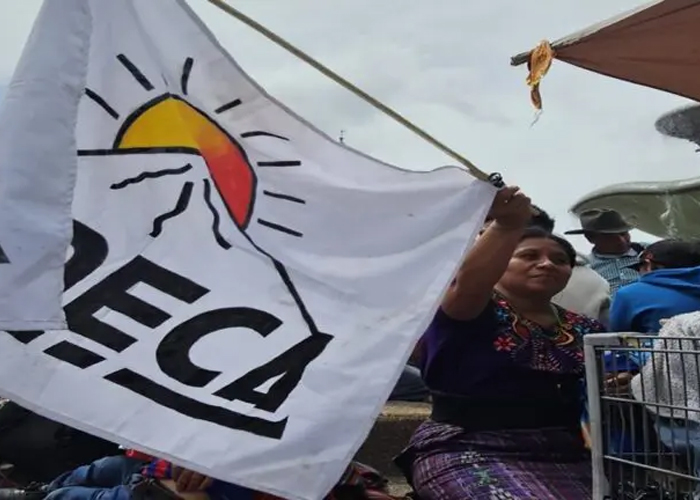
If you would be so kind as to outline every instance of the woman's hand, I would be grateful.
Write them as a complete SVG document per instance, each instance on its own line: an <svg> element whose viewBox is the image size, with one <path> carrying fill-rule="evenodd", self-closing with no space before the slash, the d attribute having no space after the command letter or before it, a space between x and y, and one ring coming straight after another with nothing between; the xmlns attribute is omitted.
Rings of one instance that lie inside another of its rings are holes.
<svg viewBox="0 0 700 500"><path fill-rule="evenodd" d="M509 186L503 188L497 192L493 202L488 216L500 227L506 229L521 229L527 226L532 216L532 211L531 200L516 186Z"/></svg>
<svg viewBox="0 0 700 500"><path fill-rule="evenodd" d="M460 321L468 321L478 316L484 309L491 298L494 287L504 273L513 254L532 215L530 199L517 187L509 186L499 190L494 198L489 215L493 220L477 240L465 259L452 285L448 290L442 302L442 311L453 319Z"/></svg>
<svg viewBox="0 0 700 500"><path fill-rule="evenodd" d="M212 484L213 479L193 471L188 470L173 464L172 467L172 478L175 483L176 487L179 492L192 492L205 490Z"/></svg>

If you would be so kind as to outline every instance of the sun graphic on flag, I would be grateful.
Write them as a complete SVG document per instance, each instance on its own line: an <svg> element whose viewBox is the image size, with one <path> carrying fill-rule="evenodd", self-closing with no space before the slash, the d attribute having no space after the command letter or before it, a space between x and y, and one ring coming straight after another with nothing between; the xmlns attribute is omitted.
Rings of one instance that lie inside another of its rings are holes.
<svg viewBox="0 0 700 500"><path fill-rule="evenodd" d="M122 121L111 148L79 150L78 156L103 156L137 154L161 154L166 153L195 155L203 159L207 167L210 179L205 178L203 194L205 203L214 216L213 233L218 244L226 250L232 246L219 232L220 217L212 200L212 184L221 197L231 219L243 234L251 222L257 189L257 176L246 151L234 137L207 113L187 101L189 82L194 62L193 58L187 58L183 65L180 82L182 96L165 92L139 106ZM175 206L154 219L151 236L156 237L162 232L165 222L183 213L191 202L194 186L192 181L185 181ZM192 165L186 164L179 168L143 172L135 177L125 179L110 186L116 191L149 179L184 174L192 169ZM145 91L152 92L155 88L146 75L124 54L118 54L117 59ZM122 120L119 112L95 90L87 88L84 94L115 120ZM273 222L258 218L256 223L292 236L301 237L303 233ZM257 161L258 167L293 167L302 165L299 160ZM264 136L284 141L289 139L268 131L252 130L239 134L242 139L259 136ZM239 98L218 106L212 114L219 115L229 112L242 104ZM296 203L306 203L301 198L263 190L264 195Z"/></svg>
<svg viewBox="0 0 700 500"><path fill-rule="evenodd" d="M109 171L105 185L111 191L127 190L146 182L160 183L163 178L182 179L180 192L174 207L153 207L153 200L163 199L147 190L145 200L153 221L149 237L158 238L170 221L185 213L193 200L196 176L201 176L203 202L213 217L211 228L216 245L225 250L233 249L233 244L225 238L237 236L219 227L227 215L233 223L225 229L236 229L253 248L270 261L269 271L278 277L290 297L284 308L293 304L309 330L295 327L289 339L298 334L299 342L210 395L229 401L239 400L252 404L259 410L275 413L297 386L307 366L319 356L333 337L319 329L292 277L283 263L255 242L248 232L252 223L294 238L304 237L301 232L255 215L256 196L261 195L297 204L306 204L305 200L286 194L258 188L257 168L290 168L302 166L301 160L280 158L268 150L255 150L261 161L252 161L240 141L255 137L288 143L290 139L268 130L247 130L240 133L231 132L239 124L230 120L226 129L213 117L242 110L243 101L239 98L209 105L211 112L207 112L190 102L195 96L188 98L190 77L195 63L192 58L185 58L179 77L179 92L174 93L166 80L166 88L159 91L144 73L124 54L118 54L116 59L131 81L145 91L145 96L123 116L105 96L93 88L85 88L86 104L91 113L103 113L115 122L113 127L96 127L102 134L99 138L101 149L78 149L77 156L97 159L133 155L136 161L118 162L119 166L129 168L127 175L119 168ZM173 400L158 382L150 381L146 387L140 375L113 382L155 401L154 394L162 395L169 403L157 402L183 414L279 439L285 424L226 410L222 417L221 409L190 398ZM278 321L280 327L284 322L270 313L249 308L213 309L194 318L213 312L236 316L234 323L203 326L198 322L196 328L207 334L220 329L246 327L265 337L275 328L264 330ZM177 360L178 367L188 363L188 378L193 372L207 378L216 372L197 366L189 357L189 350ZM148 154L160 161L169 153L178 162L156 170L142 168L137 161L152 165ZM265 314L265 329L241 321L258 321L256 313ZM158 363L164 375L193 387L201 387L165 372L163 363ZM270 380L274 380L267 392L257 390ZM169 182L163 192L179 185ZM187 163L188 156L197 160ZM222 217L219 210L228 212ZM120 83L119 92L124 93Z"/></svg>
<svg viewBox="0 0 700 500"><path fill-rule="evenodd" d="M231 216L238 227L245 230L249 222L254 201L256 177L245 152L235 140L206 115L179 97L165 94L132 114L124 124L114 143L115 150L126 149L157 150L179 149L197 151L203 158L214 182L230 212Z"/></svg>

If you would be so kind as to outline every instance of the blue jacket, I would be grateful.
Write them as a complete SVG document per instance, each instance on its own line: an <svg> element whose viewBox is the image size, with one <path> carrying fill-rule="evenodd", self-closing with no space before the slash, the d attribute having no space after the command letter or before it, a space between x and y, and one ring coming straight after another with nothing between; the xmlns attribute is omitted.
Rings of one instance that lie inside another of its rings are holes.
<svg viewBox="0 0 700 500"><path fill-rule="evenodd" d="M700 310L700 267L693 268L663 269L650 272L640 277L638 281L629 284L620 288L612 302L610 313L610 331L618 332L658 333L661 327L659 321L676 315Z"/></svg>

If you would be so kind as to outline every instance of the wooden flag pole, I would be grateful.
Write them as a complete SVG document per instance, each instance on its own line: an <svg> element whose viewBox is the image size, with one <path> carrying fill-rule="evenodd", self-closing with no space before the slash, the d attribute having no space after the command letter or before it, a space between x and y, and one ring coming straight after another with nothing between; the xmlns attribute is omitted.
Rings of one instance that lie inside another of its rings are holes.
<svg viewBox="0 0 700 500"><path fill-rule="evenodd" d="M324 75L337 83L377 109L387 115L463 165L478 180L493 182L493 178L477 167L467 159L435 138L431 135L411 122L395 111L357 87L310 56L265 27L222 0L207 0L212 4L250 27L289 52L313 67Z"/></svg>

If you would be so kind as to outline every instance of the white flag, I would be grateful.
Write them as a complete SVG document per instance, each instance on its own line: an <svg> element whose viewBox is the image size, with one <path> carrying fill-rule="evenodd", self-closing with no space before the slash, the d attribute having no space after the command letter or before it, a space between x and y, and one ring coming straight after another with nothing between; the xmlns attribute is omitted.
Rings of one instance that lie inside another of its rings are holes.
<svg viewBox="0 0 700 500"><path fill-rule="evenodd" d="M480 227L496 189L453 167L420 174L383 164L333 142L271 98L246 76L182 0L47 1L10 93L15 98L2 116L18 129L3 143L3 182L16 187L0 228L0 241L12 266L25 266L1 279L0 319L10 318L20 308L27 322L0 336L0 392L50 417L226 481L293 499L318 499L328 492L365 438L417 339L428 323L459 262ZM39 195L48 209L32 220L31 232L12 232L9 220L27 221L20 215ZM15 262L10 250L32 248L37 241L45 254L68 256L64 268L29 255ZM34 319L53 324L61 320L57 305L62 299L69 330L40 331ZM13 91L34 74L41 100ZM56 126L38 127L21 119L25 113L39 120L55 115ZM70 251L66 253L69 232L62 220L71 213L74 232ZM34 286L64 279L66 291ZM78 111L73 135L59 127L73 122ZM31 174L38 184L12 182ZM90 42L85 82L83 52ZM37 68L43 60L56 60L51 67ZM78 18L88 6L87 23ZM84 92L79 104L72 96Z"/></svg>
<svg viewBox="0 0 700 500"><path fill-rule="evenodd" d="M61 306L60 296L63 289L63 267L70 240L71 217L70 206L76 174L75 133L78 105L86 79L91 28L89 7L83 0L68 0L64 2L45 2L0 108L0 329L58 329L66 326Z"/></svg>

